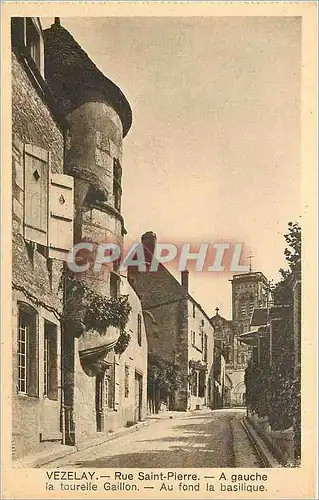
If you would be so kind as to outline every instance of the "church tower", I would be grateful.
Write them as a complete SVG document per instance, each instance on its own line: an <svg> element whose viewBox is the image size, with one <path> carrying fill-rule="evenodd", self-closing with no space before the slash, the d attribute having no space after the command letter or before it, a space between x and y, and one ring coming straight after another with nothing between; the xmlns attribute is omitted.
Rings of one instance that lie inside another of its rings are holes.
<svg viewBox="0 0 319 500"><path fill-rule="evenodd" d="M231 281L232 285L232 320L237 334L240 334L249 331L250 327L250 319L254 308L268 307L268 293L269 285L266 278L262 272L254 272L250 271L249 273L234 275Z"/></svg>

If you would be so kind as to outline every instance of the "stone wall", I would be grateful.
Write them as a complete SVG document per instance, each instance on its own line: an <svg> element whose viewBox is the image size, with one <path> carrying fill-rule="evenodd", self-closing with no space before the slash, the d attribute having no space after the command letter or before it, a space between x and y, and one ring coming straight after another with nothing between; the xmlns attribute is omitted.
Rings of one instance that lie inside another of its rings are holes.
<svg viewBox="0 0 319 500"><path fill-rule="evenodd" d="M213 370L214 358L214 329L207 317L192 299L188 299L188 367L190 361L193 360L198 362L205 361L203 356L201 332L205 335L207 335L207 367L205 375L205 395L202 397L198 395L189 394L188 410L200 409L204 406L212 407L213 403L212 390L214 382ZM195 332L195 343L193 343L193 336L192 332Z"/></svg>
<svg viewBox="0 0 319 500"><path fill-rule="evenodd" d="M256 414L249 411L248 417L250 422L280 462L287 465L292 465L295 459L294 452L295 447L294 440L294 432L292 427L286 430L276 431L272 430L270 425L269 425L267 417L259 417Z"/></svg>
<svg viewBox="0 0 319 500"><path fill-rule="evenodd" d="M36 91L22 63L13 54L12 59L12 202L12 225L13 233L12 256L12 278L13 284L12 307L12 319L13 383L12 387L13 441L16 457L20 457L40 444L40 439L61 439L60 418L60 388L54 401L43 396L43 353L44 319L56 325L57 331L58 359L58 387L61 386L60 375L60 351L61 337L59 317L62 311L62 297L59 285L64 263L47 258L41 247L25 240L23 224L24 218L24 145L28 144L42 148L50 152L51 157L50 166L52 172L63 173L63 133L55 121L48 106ZM17 354L18 330L18 307L21 302L34 309L37 323L37 358L33 361L38 364L38 382L37 395L18 394L18 358Z"/></svg>
<svg viewBox="0 0 319 500"><path fill-rule="evenodd" d="M117 390L117 396L112 407L108 406L107 401L103 400L103 428L100 432L107 433L120 427L131 424L136 422L136 400L135 373L142 377L142 399L140 420L145 419L147 411L147 340L140 302L132 288L127 284L126 279L122 277L122 293L129 295L129 300L132 308L126 330L130 335L129 345L120 356L110 352L106 358L110 365L110 370L114 375L113 368L116 364L116 374L112 380L112 391ZM75 376L74 417L75 421L76 443L97 435L97 420L95 400L96 392L96 380L94 376L89 377L83 370L78 354L78 341L75 341ZM141 341L139 346L138 337L138 313L142 319L141 328ZM128 386L126 387L126 368L128 372Z"/></svg>

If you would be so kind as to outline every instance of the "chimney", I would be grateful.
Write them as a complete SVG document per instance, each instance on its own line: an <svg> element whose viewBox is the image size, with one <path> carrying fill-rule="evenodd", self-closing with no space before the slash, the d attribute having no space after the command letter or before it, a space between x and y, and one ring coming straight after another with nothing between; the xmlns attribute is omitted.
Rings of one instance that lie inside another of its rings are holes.
<svg viewBox="0 0 319 500"><path fill-rule="evenodd" d="M183 270L181 273L181 284L184 290L188 293L189 281L189 271L187 270Z"/></svg>
<svg viewBox="0 0 319 500"><path fill-rule="evenodd" d="M151 231L148 231L144 233L141 238L141 241L144 247L145 247L153 254L157 240L156 234L155 233Z"/></svg>

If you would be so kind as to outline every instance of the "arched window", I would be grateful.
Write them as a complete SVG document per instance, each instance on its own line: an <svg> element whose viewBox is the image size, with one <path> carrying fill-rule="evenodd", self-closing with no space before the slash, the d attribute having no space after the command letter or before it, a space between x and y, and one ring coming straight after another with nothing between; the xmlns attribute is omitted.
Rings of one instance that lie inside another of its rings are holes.
<svg viewBox="0 0 319 500"><path fill-rule="evenodd" d="M245 365L246 363L246 354L242 352L243 353L239 353L238 358L238 363L241 365Z"/></svg>
<svg viewBox="0 0 319 500"><path fill-rule="evenodd" d="M246 302L244 298L243 297L240 301L240 315L242 316L246 316Z"/></svg>
<svg viewBox="0 0 319 500"><path fill-rule="evenodd" d="M249 314L251 315L253 312L255 305L254 300L254 296L252 295L250 296L249 307Z"/></svg>

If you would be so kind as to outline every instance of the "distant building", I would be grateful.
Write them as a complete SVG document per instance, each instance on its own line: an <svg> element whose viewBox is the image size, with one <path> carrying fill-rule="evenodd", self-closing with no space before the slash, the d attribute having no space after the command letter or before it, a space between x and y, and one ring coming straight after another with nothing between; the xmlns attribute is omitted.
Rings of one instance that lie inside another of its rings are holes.
<svg viewBox="0 0 319 500"><path fill-rule="evenodd" d="M173 410L190 410L199 409L205 406L209 407L213 405L213 348L214 344L213 333L213 328L207 315L198 302L189 294L188 287L189 274L187 270L182 272L181 283L160 263L157 271L147 272L138 271L137 267L129 267L128 278L130 283L136 291L141 301L144 314L149 353L153 356L149 359L156 363L157 358L164 360L164 366L171 367L180 383L177 388L171 388L168 395L166 389L155 382L150 381L149 404L150 411L157 411L160 407L158 399L167 400L169 408ZM156 235L150 231L141 236L147 261L151 260L156 241Z"/></svg>
<svg viewBox="0 0 319 500"><path fill-rule="evenodd" d="M250 272L244 274L234 275L232 281L232 319L228 320L222 317L219 313L219 309L216 307L216 315L210 319L215 331L215 344L222 348L226 363L225 386L223 405L227 406L241 406L245 404L245 385L244 380L245 370L250 354L249 347L240 341L239 334L249 331L250 327L250 319L255 307L266 307L268 298L268 282L262 272Z"/></svg>
<svg viewBox="0 0 319 500"><path fill-rule="evenodd" d="M285 463L300 459L301 449L301 377L300 354L301 330L301 278L300 261L287 279L278 284L277 295L275 290L275 305L269 302L268 307L262 307L254 309L251 318L249 331L240 334L239 339L249 347L252 354L249 365L246 370L247 400L249 404L249 418L260 434L272 447L279 460ZM282 297L278 292L281 288Z"/></svg>

